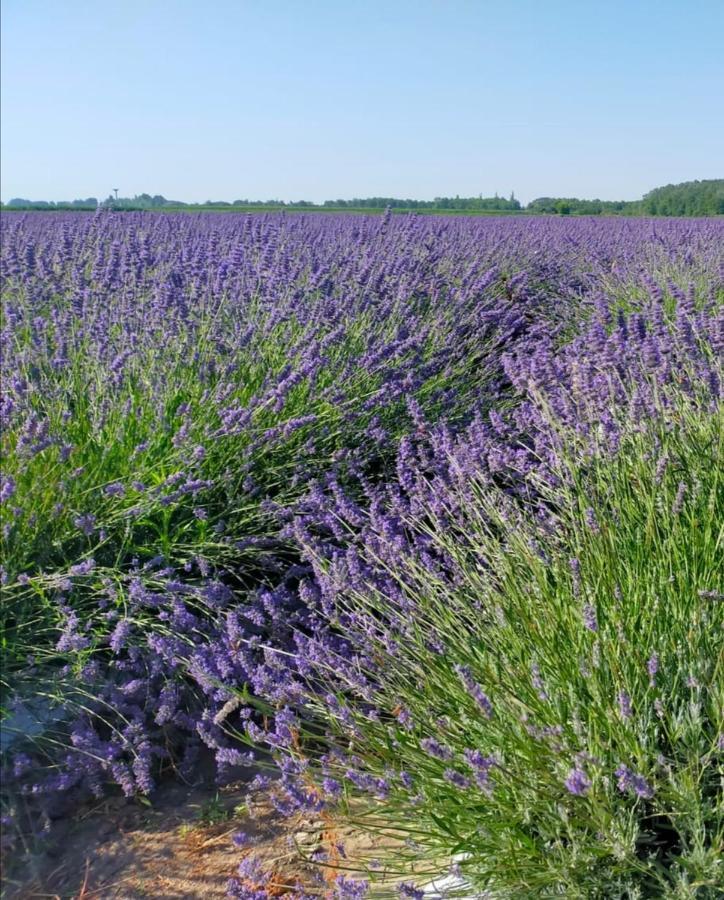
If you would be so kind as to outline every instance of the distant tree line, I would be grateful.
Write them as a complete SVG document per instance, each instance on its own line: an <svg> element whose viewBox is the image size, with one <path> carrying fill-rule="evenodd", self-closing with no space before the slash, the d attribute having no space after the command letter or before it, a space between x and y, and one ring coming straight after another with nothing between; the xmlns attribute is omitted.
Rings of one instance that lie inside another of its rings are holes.
<svg viewBox="0 0 724 900"><path fill-rule="evenodd" d="M724 178L689 182L656 188L645 195L641 202L644 214L667 216L695 216L724 215Z"/></svg>
<svg viewBox="0 0 724 900"><path fill-rule="evenodd" d="M323 207L362 209L366 208L383 209L388 208L417 209L464 210L517 211L523 208L512 192L509 199L502 198L496 195L491 198L477 197L471 198L451 197L439 197L430 201L381 197L328 200L323 203Z"/></svg>
<svg viewBox="0 0 724 900"><path fill-rule="evenodd" d="M724 215L724 179L706 180L688 182L656 188L648 193L639 201L617 201L583 200L575 198L538 198L527 205L526 212L566 215L595 215L606 214L658 216L701 216Z"/></svg>
<svg viewBox="0 0 724 900"><path fill-rule="evenodd" d="M603 214L632 215L642 214L639 201L616 201L584 200L576 198L560 198L542 197L531 201L526 208L527 212L539 214L574 215L599 215Z"/></svg>
<svg viewBox="0 0 724 900"><path fill-rule="evenodd" d="M286 209L380 209L504 212L526 212L532 214L569 215L617 215L696 216L724 215L724 178L689 182L656 188L637 201L607 201L570 198L541 197L532 201L524 209L512 192L508 199L499 196L463 198L439 197L432 200L420 200L380 197L327 200L320 204L303 200L288 202L278 200L254 201L239 199L232 201L208 201L197 204L167 199L161 195L140 194L130 198L116 198L110 195L102 202L93 197L69 201L33 201L15 197L2 207L6 209L41 210L94 210L98 207L124 211L188 209L222 209L247 208Z"/></svg>
<svg viewBox="0 0 724 900"><path fill-rule="evenodd" d="M207 200L203 203L196 204L167 199L160 195L141 194L130 198L116 198L111 195L100 203L96 198L71 201L34 201L17 198L11 199L5 208L22 209L95 209L99 207L128 211L181 208L217 209L240 207L251 207L305 209L331 208L380 209L390 208L409 209L518 211L522 209L520 202L511 194L510 200L500 197L486 198L481 197L473 198L449 198L443 197L430 201L381 197L329 200L319 204L303 200L287 202L276 199L261 201L238 199L232 202Z"/></svg>
<svg viewBox="0 0 724 900"><path fill-rule="evenodd" d="M64 201L42 201L30 200L19 198L13 198L6 204L2 204L3 208L45 210L69 210L73 209L88 210L93 210L97 208L99 204L98 198L93 197L85 199L80 199Z"/></svg>

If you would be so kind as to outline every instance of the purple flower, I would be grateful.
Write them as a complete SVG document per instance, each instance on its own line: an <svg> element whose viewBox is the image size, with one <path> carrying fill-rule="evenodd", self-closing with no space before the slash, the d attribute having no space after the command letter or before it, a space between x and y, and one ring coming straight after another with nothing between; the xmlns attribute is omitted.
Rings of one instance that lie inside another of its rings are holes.
<svg viewBox="0 0 724 900"><path fill-rule="evenodd" d="M655 682L655 677L658 671L659 663L658 657L656 653L652 653L647 663L647 669L649 676L651 686L654 686Z"/></svg>
<svg viewBox="0 0 724 900"><path fill-rule="evenodd" d="M596 611L592 604L588 603L583 607L583 619L585 627L590 631L594 633L598 632L598 625Z"/></svg>
<svg viewBox="0 0 724 900"><path fill-rule="evenodd" d="M576 596L580 593L581 585L581 580L580 561L575 557L570 559L570 566L572 577L572 586L574 595Z"/></svg>
<svg viewBox="0 0 724 900"><path fill-rule="evenodd" d="M645 779L643 775L634 773L625 765L621 764L615 771L618 789L623 793L630 792L635 793L639 798L650 799L654 796L654 790Z"/></svg>
<svg viewBox="0 0 724 900"><path fill-rule="evenodd" d="M342 786L340 782L330 777L325 777L322 782L322 787L326 796L331 797L337 797L341 795L342 791Z"/></svg>
<svg viewBox="0 0 724 900"><path fill-rule="evenodd" d="M369 882L366 880L357 880L344 875L338 875L334 881L334 885L332 894L333 900L362 900L367 894L369 890Z"/></svg>
<svg viewBox="0 0 724 900"><path fill-rule="evenodd" d="M399 774L400 780L405 787L409 790L413 789L414 784L414 780L411 775L407 772L403 770Z"/></svg>
<svg viewBox="0 0 724 900"><path fill-rule="evenodd" d="M452 751L447 746L440 744L435 738L425 738L420 741L421 748L431 757L444 761L450 761L453 757Z"/></svg>
<svg viewBox="0 0 724 900"><path fill-rule="evenodd" d="M424 900L425 894L424 890L419 888L412 882L400 882L397 887L397 892L402 899L406 900Z"/></svg>
<svg viewBox="0 0 724 900"><path fill-rule="evenodd" d="M678 486L677 493L671 508L672 515L676 516L679 515L683 508L684 499L687 488L686 482L681 481Z"/></svg>
<svg viewBox="0 0 724 900"><path fill-rule="evenodd" d="M463 755L467 763L473 771L476 783L481 790L486 794L490 794L492 790L490 775L490 770L497 765L496 759L491 756L485 756L480 750L465 749Z"/></svg>
<svg viewBox="0 0 724 900"><path fill-rule="evenodd" d="M456 665L455 670L468 693L475 701L487 718L492 718L493 710L492 704L487 696L474 679L470 668L466 666Z"/></svg>
<svg viewBox="0 0 724 900"><path fill-rule="evenodd" d="M587 527L591 530L592 533L600 533L600 528L593 508L590 507L585 510L584 515Z"/></svg>
<svg viewBox="0 0 724 900"><path fill-rule="evenodd" d="M577 768L570 771L564 782L565 786L570 793L576 796L585 796L591 785L590 779L583 770Z"/></svg>
<svg viewBox="0 0 724 900"><path fill-rule="evenodd" d="M0 474L0 502L4 502L10 499L14 495L16 488L16 484L13 477Z"/></svg>
<svg viewBox="0 0 724 900"><path fill-rule="evenodd" d="M460 789L466 789L470 787L470 779L461 773L448 767L443 774L445 780L454 786Z"/></svg>
<svg viewBox="0 0 724 900"><path fill-rule="evenodd" d="M117 623L109 640L109 645L116 654L120 652L126 645L132 630L132 624L130 620L126 619L121 619Z"/></svg>
<svg viewBox="0 0 724 900"><path fill-rule="evenodd" d="M90 574L95 568L95 559L90 558L78 564L71 566L69 570L69 574L74 576Z"/></svg>
<svg viewBox="0 0 724 900"><path fill-rule="evenodd" d="M95 529L96 517L91 513L80 515L74 519L74 525L87 536L91 536Z"/></svg>
<svg viewBox="0 0 724 900"><path fill-rule="evenodd" d="M618 695L618 705L621 716L625 719L630 719L632 715L632 710L631 699L629 695L626 691L621 691Z"/></svg>

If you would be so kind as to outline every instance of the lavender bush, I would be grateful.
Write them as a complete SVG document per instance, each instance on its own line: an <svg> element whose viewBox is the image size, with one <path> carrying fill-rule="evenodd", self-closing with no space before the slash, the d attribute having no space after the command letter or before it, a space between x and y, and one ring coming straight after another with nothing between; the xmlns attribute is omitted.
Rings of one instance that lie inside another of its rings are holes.
<svg viewBox="0 0 724 900"><path fill-rule="evenodd" d="M722 886L721 756L724 745L722 522L721 306L699 312L684 298L670 318L656 294L646 311L613 322L604 308L581 338L557 353L543 347L531 358L506 357L505 367L522 394L520 405L506 417L494 411L455 439L443 425L406 457L398 485L370 492L369 513L337 502L289 524L315 566L316 596L332 629L311 639L300 634L287 701L298 722L317 721L327 729L324 753L305 753L287 742L284 767L291 774L288 800L302 804L339 802L352 818L371 827L382 818L409 850L395 855L402 875L427 857L432 872L447 857L478 888L520 896L715 897ZM359 791L371 799L360 809Z"/></svg>
<svg viewBox="0 0 724 900"><path fill-rule="evenodd" d="M413 222L302 220L244 217L224 220L101 216L86 220L10 218L4 232L4 408L3 535L6 566L4 620L13 631L8 644L22 659L45 632L51 645L60 622L69 628L65 643L85 643L83 635L72 636L101 608L117 608L118 576L151 568L202 576L215 564L238 579L274 564L275 539L266 526L265 503L291 503L308 479L344 455L374 471L410 426L406 402L412 397L430 413L464 417L504 382L499 352L529 338L541 310L552 311L544 263L537 266L534 285L488 237L488 249L472 257L472 236L436 241L442 227ZM32 629L24 628L23 597L32 610Z"/></svg>
<svg viewBox="0 0 724 900"><path fill-rule="evenodd" d="M721 485L721 385L724 230L719 221L535 220L104 214L92 217L21 215L3 218L3 316L2 615L7 703L38 695L64 712L35 744L5 759L12 790L44 802L117 784L129 795L150 792L162 771L193 772L199 747L212 748L221 772L250 761L249 746L272 748L279 768L275 791L280 812L327 805L407 839L396 859L401 878L426 859L430 878L450 859L478 886L522 896L706 896L716 890L722 836L716 765L721 749Z"/></svg>

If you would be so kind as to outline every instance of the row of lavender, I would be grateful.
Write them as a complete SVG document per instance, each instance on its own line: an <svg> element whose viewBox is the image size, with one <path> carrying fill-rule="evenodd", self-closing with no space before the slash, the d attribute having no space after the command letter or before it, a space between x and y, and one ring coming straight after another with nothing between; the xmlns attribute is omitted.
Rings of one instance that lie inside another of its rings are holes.
<svg viewBox="0 0 724 900"><path fill-rule="evenodd" d="M276 800L283 811L332 804L396 830L415 808L420 834L406 834L411 866L459 853L470 880L542 895L556 885L580 886L587 871L610 892L641 884L714 883L713 772L721 718L721 671L714 668L721 584L716 582L720 392L723 229L720 223L302 217L140 216L8 217L3 227L3 623L13 690L26 698L52 669L64 711L46 772L38 778L34 752L16 752L11 764L20 789L54 804L72 789L101 792L110 779L130 794L149 791L164 768L192 771L200 746L212 747L222 770L246 762L243 743L274 748L282 774ZM661 794L662 772L682 770L683 784ZM691 828L675 817L675 801L694 810Z"/></svg>

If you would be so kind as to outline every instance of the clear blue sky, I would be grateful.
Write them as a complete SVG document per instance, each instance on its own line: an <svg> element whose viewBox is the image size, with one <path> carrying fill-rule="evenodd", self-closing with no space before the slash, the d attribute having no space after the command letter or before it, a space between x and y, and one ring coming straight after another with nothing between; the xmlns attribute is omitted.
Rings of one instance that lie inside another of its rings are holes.
<svg viewBox="0 0 724 900"><path fill-rule="evenodd" d="M515 192L524 202L542 195L635 199L654 185L724 175L724 0L280 0L2 0L2 198L63 199L147 192L177 199L310 199L379 195L426 198Z"/></svg>

